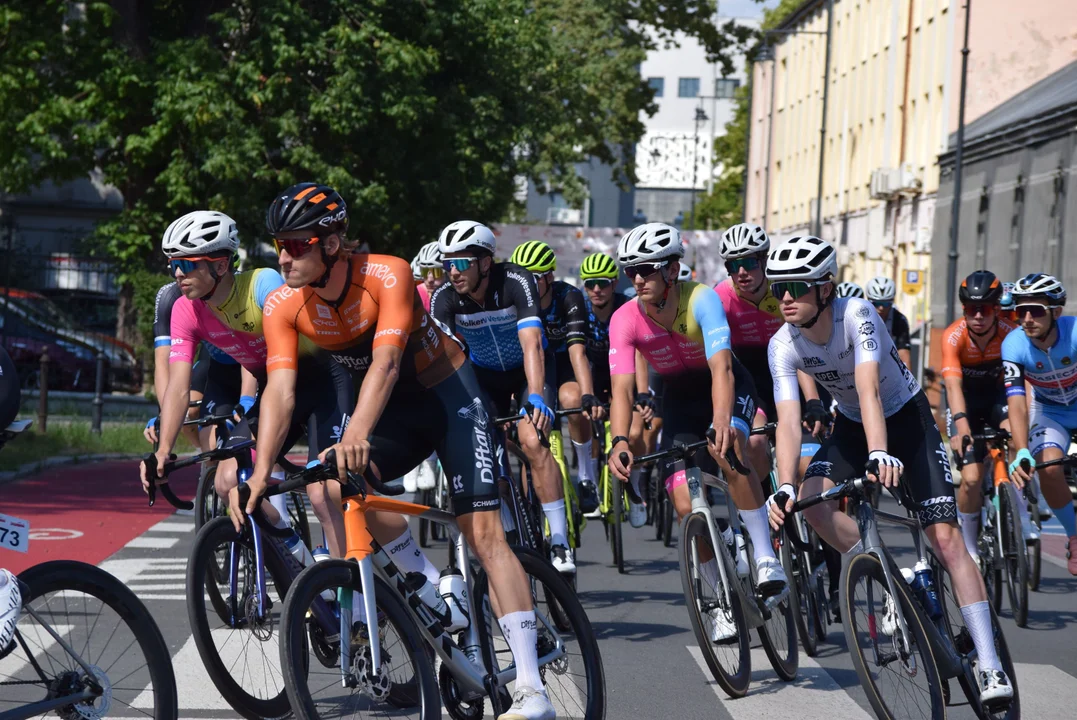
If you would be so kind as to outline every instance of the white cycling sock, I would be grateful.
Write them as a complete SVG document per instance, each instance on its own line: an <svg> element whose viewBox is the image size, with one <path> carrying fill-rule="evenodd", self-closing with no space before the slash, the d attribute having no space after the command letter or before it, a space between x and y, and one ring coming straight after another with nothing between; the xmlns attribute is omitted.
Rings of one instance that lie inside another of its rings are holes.
<svg viewBox="0 0 1077 720"><path fill-rule="evenodd" d="M739 513L742 521L752 541L754 558L757 562L761 559L768 558L775 559L771 538L766 505L753 510L740 510Z"/></svg>
<svg viewBox="0 0 1077 720"><path fill-rule="evenodd" d="M425 554L416 544L408 527L403 534L385 546L387 552L390 558L400 571L405 575L410 572L420 572L437 588L440 578L440 572L430 561Z"/></svg>
<svg viewBox="0 0 1077 720"><path fill-rule="evenodd" d="M279 520L273 525L278 529L287 529L291 527L287 506L288 506L288 494L278 494L268 498L269 502L277 511L279 515ZM271 473L271 479L281 482L285 481L285 473L282 471L275 471Z"/></svg>
<svg viewBox="0 0 1077 720"><path fill-rule="evenodd" d="M550 540L551 546L558 545L562 545L567 548L568 546L567 535L567 522L565 506L565 502L563 498L556 501L548 503L542 503L542 509L545 517L549 525L551 538Z"/></svg>
<svg viewBox="0 0 1077 720"><path fill-rule="evenodd" d="M508 613L499 619L499 625L512 653L517 671L515 688L518 692L524 686L540 692L544 690L538 667L537 646L537 624L534 610Z"/></svg>
<svg viewBox="0 0 1077 720"><path fill-rule="evenodd" d="M987 670L1002 670L995 646L989 604L984 600L960 608L963 618L975 645L978 656L978 669L982 671Z"/></svg>
<svg viewBox="0 0 1077 720"><path fill-rule="evenodd" d="M592 454L592 439L588 438L583 444L572 440L576 455L578 464L578 481L594 481L595 477Z"/></svg>
<svg viewBox="0 0 1077 720"><path fill-rule="evenodd" d="M981 516L979 512L971 513L957 512L960 519L961 530L965 545L970 555L975 559L979 557L979 552L977 542Z"/></svg>

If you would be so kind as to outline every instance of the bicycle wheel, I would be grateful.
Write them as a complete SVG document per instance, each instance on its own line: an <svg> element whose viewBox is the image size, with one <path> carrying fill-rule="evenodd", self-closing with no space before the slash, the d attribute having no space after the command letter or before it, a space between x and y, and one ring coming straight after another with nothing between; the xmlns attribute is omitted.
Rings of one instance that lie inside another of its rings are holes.
<svg viewBox="0 0 1077 720"><path fill-rule="evenodd" d="M981 574L984 581L988 601L997 613L1001 608L1003 581L1001 574L1002 556L994 526L998 521L998 517L994 510L990 499L985 499L985 505L988 509L988 515L989 523L981 525L978 541Z"/></svg>
<svg viewBox="0 0 1077 720"><path fill-rule="evenodd" d="M893 612L887 612L889 595L882 565L874 555L861 554L854 557L843 570L842 619L847 644L860 682L877 717L886 719L945 718L946 712L942 681L924 629L922 611L910 595L901 575L895 571L895 585L899 596L900 606L911 636L912 647L906 652L901 649L901 632L896 629L896 619Z"/></svg>
<svg viewBox="0 0 1077 720"><path fill-rule="evenodd" d="M604 670L597 640L588 618L576 595L548 562L535 554L517 548L513 549L530 581L538 629L537 643L541 676L549 698L560 718L582 718L586 720L599 720L605 717L605 691ZM497 672L512 666L511 652L495 617L490 599L487 574L479 572L476 578L474 608L482 608L482 620L478 627L484 663ZM554 604L558 606L567 619L567 628L556 627L551 617ZM564 649L561 655L556 655L557 647Z"/></svg>
<svg viewBox="0 0 1077 720"><path fill-rule="evenodd" d="M203 464L196 489L194 514L195 518L195 531L197 532L208 522L214 518L226 515L227 505L217 494L215 488L215 479L216 465Z"/></svg>
<svg viewBox="0 0 1077 720"><path fill-rule="evenodd" d="M701 555L710 555L726 563L726 576L731 579L736 578L735 568L713 547L705 516L690 513L684 523L680 553L680 572L690 620L700 649L716 682L732 698L743 697L746 693L751 679L750 640L739 596L734 588L730 588L728 605L721 587L721 576L715 566L710 572L716 577L714 582L704 578L696 559ZM712 641L712 634L716 634L716 613L722 614L725 623L731 623L736 629L735 635L728 640Z"/></svg>
<svg viewBox="0 0 1077 720"><path fill-rule="evenodd" d="M1011 611L1017 627L1026 627L1028 622L1028 611L1029 574L1027 554L1028 550L1024 538L1017 506L1018 499L1014 488L1011 483L1004 483L999 486L1000 516L1000 526L1002 530L1003 561L1006 569L1006 583Z"/></svg>
<svg viewBox="0 0 1077 720"><path fill-rule="evenodd" d="M320 596L324 590L360 593L362 589L358 565L352 561L334 559L319 562L305 569L294 581L282 610L280 662L291 706L298 720L346 717L384 717L435 718L440 716L440 699L432 662L412 617L403 602L380 576L374 576L381 664L377 680L370 675L370 630L353 603L352 665L347 669L352 687L343 686L340 662L339 609L336 602L325 602ZM323 627L316 618L331 616L334 627Z"/></svg>
<svg viewBox="0 0 1077 720"><path fill-rule="evenodd" d="M793 605L796 609L794 616L797 633L808 657L813 657L818 653L817 616L816 598L810 575L810 565L807 557L807 553L794 549L791 542L787 540L781 544L781 561L791 583L791 592L795 593L796 601Z"/></svg>
<svg viewBox="0 0 1077 720"><path fill-rule="evenodd" d="M54 629L92 670L104 691L93 699L73 701L48 713L62 717L83 718L138 715L159 720L178 719L177 689L168 647L148 610L134 594L115 577L96 567L76 561L60 560L38 564L20 573L18 578L30 588L22 600L37 616L24 611L16 626L16 647L0 664L0 717L10 713L19 718L18 709L47 698L77 695L89 689L89 677L77 660L59 645L45 627Z"/></svg>
<svg viewBox="0 0 1077 720"><path fill-rule="evenodd" d="M796 677L799 664L799 656L797 618L802 617L796 583L790 580L787 584L787 592L785 597L775 604L765 603L764 624L758 628L758 634L764 650L776 674L784 681L793 681ZM794 570L790 544L787 540L779 548L779 559L786 574L787 580L794 578Z"/></svg>
<svg viewBox="0 0 1077 720"><path fill-rule="evenodd" d="M256 569L255 553L249 530L245 530L238 538L229 518L217 518L206 525L199 534L191 551L186 580L189 619L198 652L212 681L226 701L240 714L252 720L280 717L290 711L279 663L279 638L276 628L280 620L280 607L292 577L270 545L271 539L263 537L265 580L270 605L259 620L256 602ZM238 556L235 620L230 606L229 557L233 547ZM215 569L223 554L225 571L222 578Z"/></svg>
<svg viewBox="0 0 1077 720"><path fill-rule="evenodd" d="M610 540L613 554L614 562L619 574L624 574L625 570L624 565L623 540L622 536L624 517L624 491L620 482L611 478L611 492L612 500L610 522Z"/></svg>
<svg viewBox="0 0 1077 720"><path fill-rule="evenodd" d="M939 599L944 611L942 625L955 651L964 658L975 659L975 646L965 625L949 574L932 551L928 549L929 559ZM959 679L963 691L979 717L995 720L1018 720L1020 716L1020 706L1018 684L1015 669L995 611L991 608L991 620L994 633L996 654L1014 689L1014 700L1005 713L990 714L979 704L979 688L977 676L971 673L962 674ZM967 665L972 671L972 663Z"/></svg>

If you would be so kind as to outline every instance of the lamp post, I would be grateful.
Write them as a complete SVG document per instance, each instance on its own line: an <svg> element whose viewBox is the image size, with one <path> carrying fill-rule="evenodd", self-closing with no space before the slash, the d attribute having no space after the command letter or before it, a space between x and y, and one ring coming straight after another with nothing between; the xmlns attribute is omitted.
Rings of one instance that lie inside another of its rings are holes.
<svg viewBox="0 0 1077 720"><path fill-rule="evenodd" d="M694 129L693 168L691 194L690 225L692 230L695 231L695 216L696 194L697 175L698 165L698 143L699 127L701 122L705 122L708 118L703 108L700 106L695 108ZM705 98L700 95L700 102Z"/></svg>
<svg viewBox="0 0 1077 720"><path fill-rule="evenodd" d="M959 97L959 113L956 143L953 187L952 214L950 232L950 246L948 256L948 263L946 320L948 324L953 322L955 313L955 297L957 292L958 246L963 169L963 153L969 45L970 10L971 0L965 0L965 22Z"/></svg>

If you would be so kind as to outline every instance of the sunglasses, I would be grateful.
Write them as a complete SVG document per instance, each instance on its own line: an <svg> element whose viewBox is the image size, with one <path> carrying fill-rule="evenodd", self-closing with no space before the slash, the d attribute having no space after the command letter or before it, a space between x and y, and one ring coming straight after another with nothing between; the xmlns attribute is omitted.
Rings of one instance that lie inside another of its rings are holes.
<svg viewBox="0 0 1077 720"><path fill-rule="evenodd" d="M462 273L467 271L471 267L472 263L477 263L478 259L477 257L466 257L464 258L455 258L443 260L443 268L446 273L450 272L454 269L458 272Z"/></svg>
<svg viewBox="0 0 1077 720"><path fill-rule="evenodd" d="M808 294L813 287L823 283L810 283L806 281L775 281L771 282L770 287L771 293L776 299L781 300L787 293L794 299L798 299Z"/></svg>
<svg viewBox="0 0 1077 720"><path fill-rule="evenodd" d="M314 245L319 242L320 238L316 236L309 238L286 239L274 238L274 246L278 256L285 250L293 258L298 258L303 256L312 250Z"/></svg>
<svg viewBox="0 0 1077 720"><path fill-rule="evenodd" d="M1041 319L1047 316L1050 310L1047 306L1040 304L1018 304L1015 309L1017 318L1022 319L1028 314L1034 319Z"/></svg>
<svg viewBox="0 0 1077 720"><path fill-rule="evenodd" d="M174 277L177 271L181 272L185 275L189 274L197 267L197 263L201 261L210 261L215 258L204 257L195 257L171 259L169 265L170 274Z"/></svg>
<svg viewBox="0 0 1077 720"><path fill-rule="evenodd" d="M729 274L734 274L743 269L747 271L752 271L758 269L761 265L760 259L754 255L746 257L729 260L725 262L725 266Z"/></svg>
<svg viewBox="0 0 1077 720"><path fill-rule="evenodd" d="M648 278L667 266L669 262L659 262L655 263L644 263L624 268L626 275L631 279L636 279L637 277Z"/></svg>
<svg viewBox="0 0 1077 720"><path fill-rule="evenodd" d="M598 289L603 290L610 287L613 283L613 280L606 278L600 278L596 279L588 279L583 282L586 289L591 290Z"/></svg>
<svg viewBox="0 0 1077 720"><path fill-rule="evenodd" d="M533 277L537 285L541 281L546 280L551 273L547 272L545 273L533 273Z"/></svg>
<svg viewBox="0 0 1077 720"><path fill-rule="evenodd" d="M994 314L995 310L995 306L990 304L968 304L964 306L964 314L968 317L973 317L980 315L986 317Z"/></svg>
<svg viewBox="0 0 1077 720"><path fill-rule="evenodd" d="M422 271L424 277L431 275L436 279L439 279L443 277L445 271L441 268L424 268L420 271Z"/></svg>
<svg viewBox="0 0 1077 720"><path fill-rule="evenodd" d="M876 301L872 304L878 309L889 308L893 306L893 301Z"/></svg>

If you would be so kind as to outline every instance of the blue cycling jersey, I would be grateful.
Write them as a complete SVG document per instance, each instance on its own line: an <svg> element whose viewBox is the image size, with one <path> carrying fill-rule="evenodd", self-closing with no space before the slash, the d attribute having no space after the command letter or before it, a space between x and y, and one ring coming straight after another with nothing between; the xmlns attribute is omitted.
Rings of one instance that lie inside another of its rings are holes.
<svg viewBox="0 0 1077 720"><path fill-rule="evenodd" d="M1002 356L1007 396L1025 395L1025 379L1032 387L1034 400L1047 406L1068 407L1077 405L1077 317L1068 316L1057 319L1058 337L1054 345L1046 351L1037 348L1023 331L1012 331L1002 343Z"/></svg>
<svg viewBox="0 0 1077 720"><path fill-rule="evenodd" d="M519 340L519 329L531 327L542 329L537 290L532 274L516 265L501 263L492 265L485 295L481 304L466 295L462 296L446 281L431 297L431 315L447 333L459 337L467 346L472 363L481 367L502 372L522 367L524 361L523 350ZM543 335L543 348L547 342Z"/></svg>

